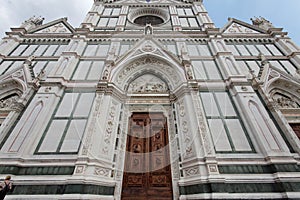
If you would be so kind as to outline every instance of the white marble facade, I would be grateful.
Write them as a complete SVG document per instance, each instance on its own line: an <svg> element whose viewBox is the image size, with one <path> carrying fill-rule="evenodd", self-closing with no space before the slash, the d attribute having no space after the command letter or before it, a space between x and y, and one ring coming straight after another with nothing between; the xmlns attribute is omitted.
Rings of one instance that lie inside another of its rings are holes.
<svg viewBox="0 0 300 200"><path fill-rule="evenodd" d="M0 42L0 172L3 176L11 174L17 189L6 199L121 199L121 194L129 117L135 112L162 112L167 119L172 176L173 199L300 198L300 192L300 142L299 138L300 114L300 50L287 35L264 18L253 19L253 25L233 18L222 28L216 28L204 7L202 0L153 0L149 1L135 0L96 0L79 28L74 28L63 18L43 24L43 18L32 18L24 22L20 28L13 28ZM155 16L148 22L144 16ZM49 194L47 187L53 188Z"/></svg>

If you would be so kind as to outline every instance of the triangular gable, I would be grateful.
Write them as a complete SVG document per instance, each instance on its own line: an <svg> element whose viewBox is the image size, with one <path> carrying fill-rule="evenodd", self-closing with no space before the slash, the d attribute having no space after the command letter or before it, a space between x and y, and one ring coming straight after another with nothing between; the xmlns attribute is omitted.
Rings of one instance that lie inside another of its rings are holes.
<svg viewBox="0 0 300 200"><path fill-rule="evenodd" d="M163 48L161 44L157 41L153 39L150 35L146 35L145 37L138 42L124 55L120 57L114 62L114 66L111 71L111 78L113 82L115 81L117 87L123 90L126 90L127 84L130 79L130 76L134 74L141 74L141 70L148 74L154 72L158 75L159 74L165 77L165 78L161 80L168 80L169 84L169 88L177 88L181 84L185 77L185 72L181 62L178 57L177 57L170 52ZM144 65L145 67L143 71L143 69Z"/></svg>
<svg viewBox="0 0 300 200"><path fill-rule="evenodd" d="M182 3L191 3L194 1L188 0L104 0L105 3L120 4L137 4L137 3L153 5L154 4L178 4L182 5Z"/></svg>
<svg viewBox="0 0 300 200"><path fill-rule="evenodd" d="M171 52L170 52L163 47L156 41L151 38L145 38L143 39L135 44L135 45L117 60L116 63L119 63L128 58L130 58L141 55L145 55L150 54L162 57L173 60L174 61L178 64L180 64L180 60Z"/></svg>
<svg viewBox="0 0 300 200"><path fill-rule="evenodd" d="M241 21L236 19L230 19L229 21L222 30L223 33L226 34L262 34L266 33L266 31L255 26Z"/></svg>
<svg viewBox="0 0 300 200"><path fill-rule="evenodd" d="M264 65L261 69L261 71L258 76L259 81L262 85L262 89L267 93L268 93L270 88L269 87L272 83L280 78L282 80L286 80L289 82L297 85L297 88L299 88L300 84L299 79L297 76L289 74L284 71L281 70L274 66L273 66L268 62L264 64Z"/></svg>
<svg viewBox="0 0 300 200"><path fill-rule="evenodd" d="M70 34L74 32L74 28L67 22L67 18L62 18L57 20L56 20L43 25L36 28L30 31L31 33L40 34L50 34L48 33L57 34Z"/></svg>

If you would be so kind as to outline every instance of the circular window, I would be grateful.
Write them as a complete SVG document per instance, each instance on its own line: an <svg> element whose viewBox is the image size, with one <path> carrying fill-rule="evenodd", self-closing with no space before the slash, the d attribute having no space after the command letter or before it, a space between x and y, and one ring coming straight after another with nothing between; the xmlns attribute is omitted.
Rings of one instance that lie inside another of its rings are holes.
<svg viewBox="0 0 300 200"><path fill-rule="evenodd" d="M135 24L139 25L144 26L148 24L151 24L152 26L159 25L166 23L169 19L169 15L168 12L162 9L156 8L139 8L141 9L136 9L131 11L128 16L129 21Z"/></svg>
<svg viewBox="0 0 300 200"><path fill-rule="evenodd" d="M144 26L148 24L154 25L158 25L164 23L164 20L161 18L157 16L145 15L147 16L141 16L135 19L134 22L135 24L144 25Z"/></svg>

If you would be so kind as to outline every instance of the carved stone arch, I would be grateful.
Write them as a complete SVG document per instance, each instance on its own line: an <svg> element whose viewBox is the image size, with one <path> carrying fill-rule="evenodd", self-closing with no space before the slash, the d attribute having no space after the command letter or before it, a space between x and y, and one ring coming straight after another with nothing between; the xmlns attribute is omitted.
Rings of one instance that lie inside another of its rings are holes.
<svg viewBox="0 0 300 200"><path fill-rule="evenodd" d="M0 80L0 125L5 123L6 130L7 132L10 126L10 125L14 123L14 121L24 108L24 103L27 101L26 98L27 93L26 92L28 88L24 80L22 80L22 73L21 71L17 71L11 75ZM5 132L4 127L5 126L3 126L0 131Z"/></svg>
<svg viewBox="0 0 300 200"><path fill-rule="evenodd" d="M15 94L21 98L23 94L24 94L27 89L27 86L24 81L19 79L19 78L12 77L8 79L3 81L0 81L0 99L6 98L5 97L10 95Z"/></svg>
<svg viewBox="0 0 300 200"><path fill-rule="evenodd" d="M284 90L280 89L273 89L270 93L270 97L276 104L280 109L298 108L300 108L300 99L294 94Z"/></svg>
<svg viewBox="0 0 300 200"><path fill-rule="evenodd" d="M300 83L298 83L289 79L284 78L286 77L279 76L281 77L274 78L274 80L270 81L266 90L267 94L269 97L269 98L274 100L274 95L281 95L285 98L287 98L293 101L299 105L300 101Z"/></svg>
<svg viewBox="0 0 300 200"><path fill-rule="evenodd" d="M125 63L120 66L116 66L111 75L111 81L115 83L121 90L126 91L130 83L138 77L144 74L150 74L154 75L158 77L165 82L170 90L174 90L175 89L186 80L183 69L179 66L175 66L175 64L165 60L161 59L160 57L147 55L147 56L136 57Z"/></svg>
<svg viewBox="0 0 300 200"><path fill-rule="evenodd" d="M300 85L299 81L295 80L296 79L286 77L281 75L269 84L266 91L270 102L272 102L273 108L275 112L273 112L274 118L280 123L278 123L281 127L294 151L299 151L300 144L300 140L299 140L297 140L297 136L300 139L300 89Z"/></svg>

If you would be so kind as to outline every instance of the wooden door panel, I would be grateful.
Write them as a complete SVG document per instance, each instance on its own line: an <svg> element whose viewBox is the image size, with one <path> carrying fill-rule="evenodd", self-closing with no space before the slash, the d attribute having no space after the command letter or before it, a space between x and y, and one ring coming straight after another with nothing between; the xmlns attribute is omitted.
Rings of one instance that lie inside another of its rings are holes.
<svg viewBox="0 0 300 200"><path fill-rule="evenodd" d="M172 199L172 182L170 162L169 154L167 126L166 119L162 113L134 113L130 119L129 126L129 133L127 137L127 149L125 161L125 165L123 178L122 195L122 199L126 200L128 199L133 200L148 199L153 200L158 199L162 200L167 199Z"/></svg>
<svg viewBox="0 0 300 200"><path fill-rule="evenodd" d="M297 124L290 124L292 128L300 140L300 124L299 123Z"/></svg>

